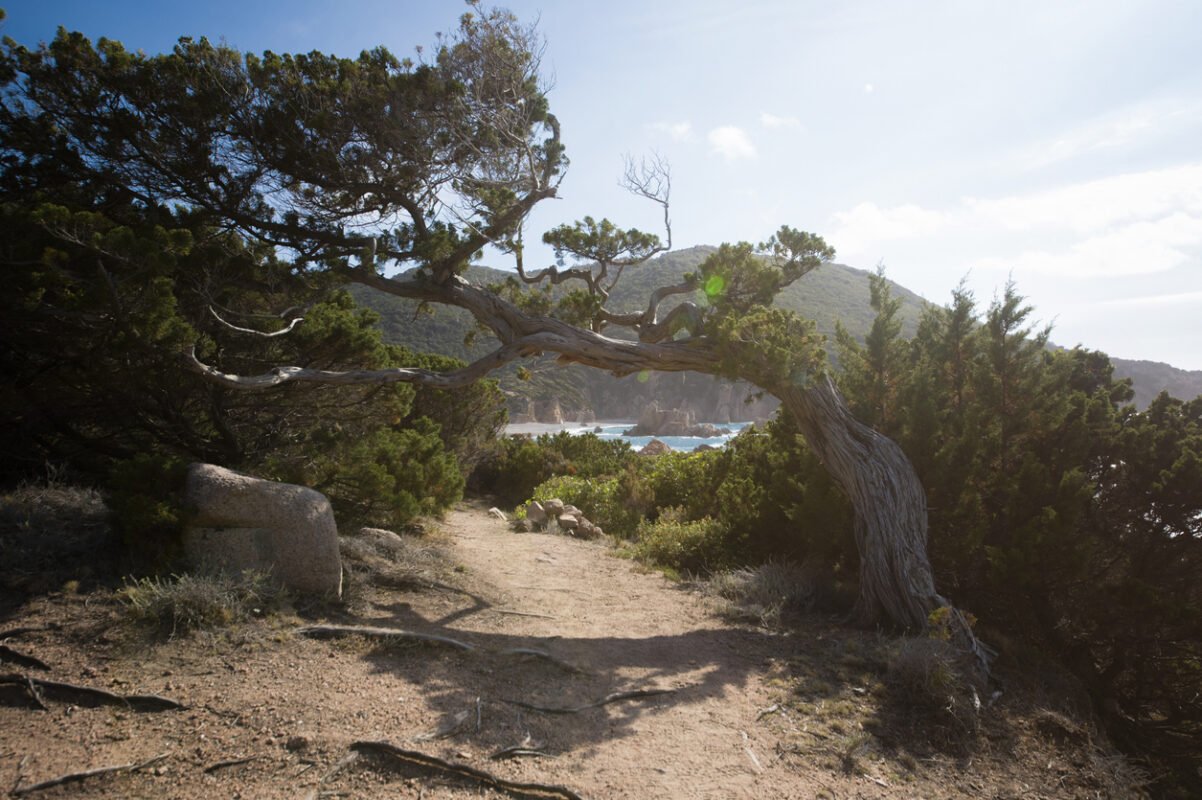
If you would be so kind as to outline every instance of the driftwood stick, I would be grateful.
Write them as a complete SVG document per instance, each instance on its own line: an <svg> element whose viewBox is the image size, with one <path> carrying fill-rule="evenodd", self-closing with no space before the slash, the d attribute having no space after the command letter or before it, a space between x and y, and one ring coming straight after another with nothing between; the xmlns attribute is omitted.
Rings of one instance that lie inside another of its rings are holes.
<svg viewBox="0 0 1202 800"><path fill-rule="evenodd" d="M127 764L104 767L64 775L22 788L15 788L9 793L13 796L19 796L65 784L79 781L89 778L122 771L136 772L166 758L168 754L164 753L145 761Z"/></svg>
<svg viewBox="0 0 1202 800"><path fill-rule="evenodd" d="M503 790L556 795L572 800L583 800L580 795L565 787L549 784L518 782L501 778L469 765L448 761L416 751L406 750L386 742L374 741L360 741L352 744L352 748L359 751L368 751L390 756L398 760L415 763L462 776L473 778L483 783Z"/></svg>
<svg viewBox="0 0 1202 800"><path fill-rule="evenodd" d="M554 758L557 757L542 750L520 745L513 745L496 751L488 756L492 760L498 760L508 758L514 758L523 756L546 757Z"/></svg>
<svg viewBox="0 0 1202 800"><path fill-rule="evenodd" d="M517 700L503 699L503 702L523 708L545 713L558 714L569 714L603 706L610 703L625 700L674 693L673 689L651 689L647 690L637 690L613 693L591 703L575 707L548 707Z"/></svg>
<svg viewBox="0 0 1202 800"><path fill-rule="evenodd" d="M156 695L121 695L102 689L63 682L44 679L17 673L0 674L0 683L19 684L27 687L32 684L44 689L52 690L49 693L70 693L87 696L106 703L131 707L147 707L157 709L186 709L185 705L172 699Z"/></svg>
<svg viewBox="0 0 1202 800"><path fill-rule="evenodd" d="M16 664L23 667L29 667L47 671L51 669L46 663L35 657L24 654L6 645L0 644L0 661L4 661Z"/></svg>

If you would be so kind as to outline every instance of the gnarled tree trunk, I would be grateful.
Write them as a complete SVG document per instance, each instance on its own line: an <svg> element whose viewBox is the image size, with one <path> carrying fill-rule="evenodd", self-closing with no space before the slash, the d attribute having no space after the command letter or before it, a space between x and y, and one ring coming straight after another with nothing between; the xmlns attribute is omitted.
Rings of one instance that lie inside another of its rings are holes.
<svg viewBox="0 0 1202 800"><path fill-rule="evenodd" d="M797 419L804 438L851 501L855 515L855 536L860 559L860 591L852 616L858 623L873 624L889 621L917 630L924 626L931 611L947 603L935 592L934 579L926 549L928 525L925 492L909 459L897 444L857 420L828 376L808 386L785 386L774 391L785 409Z"/></svg>

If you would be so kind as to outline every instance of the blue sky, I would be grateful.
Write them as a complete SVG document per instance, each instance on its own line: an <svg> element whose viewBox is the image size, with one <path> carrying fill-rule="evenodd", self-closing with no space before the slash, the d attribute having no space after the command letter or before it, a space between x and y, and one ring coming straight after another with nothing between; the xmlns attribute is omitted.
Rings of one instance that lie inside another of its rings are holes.
<svg viewBox="0 0 1202 800"><path fill-rule="evenodd" d="M964 275L983 307L1010 277L1036 308L1035 318L1055 324L1054 341L1202 370L1202 3L1191 0L836 2L773 0L666 2L627 0L512 1L506 7L538 25L548 40L544 66L572 165L557 200L544 203L531 222L533 232L589 214L654 231L658 210L629 198L617 185L624 157L657 151L672 164L675 246L763 239L783 224L818 232L837 248L839 262L870 270L883 261L890 277L935 302L944 302ZM2 32L27 45L52 38L58 24L153 53L169 48L180 35L206 36L245 50L310 51L352 55L381 43L402 56L455 26L465 8L459 0L174 2L0 0L9 15Z"/></svg>

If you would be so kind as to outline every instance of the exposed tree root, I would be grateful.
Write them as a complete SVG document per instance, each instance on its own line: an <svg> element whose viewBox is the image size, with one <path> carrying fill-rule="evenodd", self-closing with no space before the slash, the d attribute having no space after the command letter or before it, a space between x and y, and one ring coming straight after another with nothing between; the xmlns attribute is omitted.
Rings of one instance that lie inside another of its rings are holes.
<svg viewBox="0 0 1202 800"><path fill-rule="evenodd" d="M23 667L40 669L48 672L50 668L46 663L35 657L24 654L11 648L6 645L0 644L0 661L4 661L16 664Z"/></svg>
<svg viewBox="0 0 1202 800"><path fill-rule="evenodd" d="M149 710L171 710L186 709L185 705L172 699L156 695L120 695L101 689L68 683L37 678L19 673L0 674L0 684L14 684L26 687L40 703L43 692L37 690L48 690L43 693L51 695L64 694L88 697L105 703Z"/></svg>
<svg viewBox="0 0 1202 800"><path fill-rule="evenodd" d="M566 787L549 784L518 782L500 778L487 772L468 765L448 761L416 751L406 750L386 742L374 741L357 741L350 746L355 750L372 752L389 756L398 760L418 764L461 776L474 779L482 783L505 791L523 793L529 795L552 795L574 800L584 800L581 796Z"/></svg>
<svg viewBox="0 0 1202 800"><path fill-rule="evenodd" d="M618 701L674 693L673 689L650 689L648 690L637 690L613 693L591 703L575 707L548 707L517 700L503 699L503 702L523 708L545 713L558 714L565 714L576 713Z"/></svg>
<svg viewBox="0 0 1202 800"><path fill-rule="evenodd" d="M104 767L64 775L23 788L17 787L10 791L10 796L20 796L69 783L80 781L89 778L119 772L136 772L166 758L168 754L164 753L142 762Z"/></svg>
<svg viewBox="0 0 1202 800"><path fill-rule="evenodd" d="M295 633L316 637L354 635L383 638L410 639L444 644L471 652L483 652L495 655L526 655L541 658L567 671L583 674L588 674L585 670L559 659L544 651L530 648L512 648L500 650L485 649L472 644L448 637L395 629L363 626L325 625L311 625L295 629Z"/></svg>
<svg viewBox="0 0 1202 800"><path fill-rule="evenodd" d="M265 757L261 755L250 756L227 760L215 763L203 769L204 774L211 774L222 769L241 765Z"/></svg>
<svg viewBox="0 0 1202 800"><path fill-rule="evenodd" d="M62 626L57 623L51 623L46 625L26 626L20 627L0 632L0 641L2 641L32 632L40 632L56 630L60 630Z"/></svg>

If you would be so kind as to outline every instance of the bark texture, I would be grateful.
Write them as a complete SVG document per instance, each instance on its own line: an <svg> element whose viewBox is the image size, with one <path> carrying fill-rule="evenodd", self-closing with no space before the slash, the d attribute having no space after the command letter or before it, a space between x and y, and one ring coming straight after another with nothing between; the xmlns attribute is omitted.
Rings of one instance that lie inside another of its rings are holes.
<svg viewBox="0 0 1202 800"><path fill-rule="evenodd" d="M931 610L947 604L936 592L926 547L928 525L925 492L911 463L897 444L857 420L828 376L811 385L779 387L775 392L786 409L798 420L803 436L852 503L855 515L855 537L860 559L860 591L852 617L862 625L890 621L915 630L924 627Z"/></svg>

